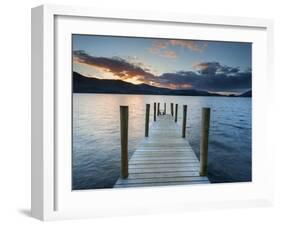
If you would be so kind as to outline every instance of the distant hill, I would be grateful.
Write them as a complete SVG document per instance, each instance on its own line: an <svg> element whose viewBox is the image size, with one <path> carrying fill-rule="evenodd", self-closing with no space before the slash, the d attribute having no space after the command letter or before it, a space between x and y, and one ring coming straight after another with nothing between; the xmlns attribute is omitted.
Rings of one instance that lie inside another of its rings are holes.
<svg viewBox="0 0 281 226"><path fill-rule="evenodd" d="M237 96L242 97L252 97L252 90L250 90L246 92L239 95Z"/></svg>
<svg viewBox="0 0 281 226"><path fill-rule="evenodd" d="M167 93L171 90L164 88L160 88L152 86L145 84L141 84L137 85L127 82L120 80L105 79L101 79L86 77L76 72L73 72L73 92L76 93L108 93L131 94L158 94Z"/></svg>
<svg viewBox="0 0 281 226"><path fill-rule="evenodd" d="M76 72L73 72L73 93L101 93L124 94L139 94L162 95L171 95L194 96L224 96L222 95L216 94L198 90L191 89L185 90L176 90L165 88L161 88L145 84L140 84L136 85L131 83L120 80L105 79L101 79L86 77Z"/></svg>

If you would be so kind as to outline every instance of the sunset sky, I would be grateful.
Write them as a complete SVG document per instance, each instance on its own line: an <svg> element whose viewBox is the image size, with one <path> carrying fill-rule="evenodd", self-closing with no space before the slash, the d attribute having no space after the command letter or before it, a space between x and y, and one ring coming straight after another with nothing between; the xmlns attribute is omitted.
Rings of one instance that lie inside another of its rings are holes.
<svg viewBox="0 0 281 226"><path fill-rule="evenodd" d="M252 59L251 55L252 51L252 43L224 42L185 40L165 39L139 38L86 35L73 35L73 70L85 76L93 77L103 79L119 79L136 84L144 83L160 87L165 87L173 89L190 89L205 90L210 92L237 93L248 91L251 87L252 74L251 69Z"/></svg>

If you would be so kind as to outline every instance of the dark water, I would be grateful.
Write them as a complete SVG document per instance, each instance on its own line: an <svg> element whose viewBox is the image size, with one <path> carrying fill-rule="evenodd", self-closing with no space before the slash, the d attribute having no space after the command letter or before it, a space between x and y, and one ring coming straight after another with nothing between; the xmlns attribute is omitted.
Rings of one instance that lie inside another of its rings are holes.
<svg viewBox="0 0 281 226"><path fill-rule="evenodd" d="M179 118L178 122L181 126L182 104L188 104L187 131L188 135L187 138L198 156L199 152L200 129L201 123L201 107L211 107L211 122L209 142L209 152L208 177L212 183L225 182L234 182L251 181L251 98L204 97L161 96L139 95L120 95L98 94L74 94L73 99L73 189L111 188L119 177L120 167L119 105L129 105L129 154L131 155L144 135L144 120L145 104L154 102L167 103L167 113L170 113L170 102L179 103ZM163 103L160 108L163 109Z"/></svg>

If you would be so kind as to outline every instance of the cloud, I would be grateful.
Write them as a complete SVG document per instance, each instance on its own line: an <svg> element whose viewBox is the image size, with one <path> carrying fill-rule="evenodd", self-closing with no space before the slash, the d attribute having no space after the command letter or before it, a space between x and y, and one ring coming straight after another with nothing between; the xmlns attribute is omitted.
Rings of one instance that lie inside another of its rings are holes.
<svg viewBox="0 0 281 226"><path fill-rule="evenodd" d="M161 40L157 40L153 42L153 44L152 49L157 50L167 48L168 44L168 42L166 41Z"/></svg>
<svg viewBox="0 0 281 226"><path fill-rule="evenodd" d="M217 73L222 73L231 74L235 74L239 72L240 70L240 68L238 67L221 66L218 70Z"/></svg>
<svg viewBox="0 0 281 226"><path fill-rule="evenodd" d="M202 74L207 74L212 75L216 74L217 70L220 68L220 64L217 62L204 62L197 64L193 65L193 69L194 68L200 72Z"/></svg>
<svg viewBox="0 0 281 226"><path fill-rule="evenodd" d="M252 74L251 69L242 72L238 67L233 67L222 65L218 62L202 62L193 65L194 71L181 71L170 73L164 73L157 77L151 70L143 68L141 63L136 65L118 57L111 58L91 56L83 51L73 51L73 57L74 63L86 64L97 68L104 71L109 72L123 80L132 79L136 81L161 87L165 87L175 89L194 89L211 91L216 92L240 92L251 88Z"/></svg>
<svg viewBox="0 0 281 226"><path fill-rule="evenodd" d="M121 58L117 57L110 58L102 57L98 57L92 56L88 54L84 51L79 50L73 52L73 60L77 63L89 65L103 70L107 72L111 72L114 75L123 80L133 78L137 80L142 82L149 81L153 81L156 77L151 73L145 70L139 66L133 64Z"/></svg>
<svg viewBox="0 0 281 226"><path fill-rule="evenodd" d="M166 73L162 74L159 78L162 84L173 84L174 87L181 88L183 84L188 84L191 88L200 90L204 90L216 92L222 92L224 91L233 92L246 90L251 88L252 73L248 72L239 72L234 75L229 75L225 73L215 74L211 74L212 76L208 74L202 74L197 72L189 71L182 71L174 73Z"/></svg>
<svg viewBox="0 0 281 226"><path fill-rule="evenodd" d="M232 67L224 65L222 65L218 62L203 62L201 63L193 64L193 68L195 68L199 72L202 74L210 75L221 74L225 74L229 75L233 74L234 75L240 71L240 68L238 67Z"/></svg>
<svg viewBox="0 0 281 226"><path fill-rule="evenodd" d="M150 48L149 49L152 54L156 54L160 56L171 58L176 58L177 56L176 52L172 50L170 50L170 47L180 46L180 47L188 49L194 52L203 52L207 46L207 43L205 42L201 42L189 40L176 40L172 39L170 40L158 40L154 41L152 47Z"/></svg>
<svg viewBox="0 0 281 226"><path fill-rule="evenodd" d="M155 54L163 57L170 58L176 58L177 56L176 52L172 50L167 49L168 45L169 44L165 41L161 41L157 40L158 41L154 41L152 47L148 50L153 54Z"/></svg>
<svg viewBox="0 0 281 226"><path fill-rule="evenodd" d="M246 90L251 88L252 82L252 76L251 69L242 72L239 67L234 67L222 65L218 62L203 62L192 65L195 71L181 71L174 73L166 73L162 74L159 78L162 84L173 84L174 87L181 88L183 84L188 84L191 88L217 92L232 91L230 92L241 91Z"/></svg>
<svg viewBox="0 0 281 226"><path fill-rule="evenodd" d="M188 40L170 40L168 41L170 45L175 46L180 46L188 49L193 51L194 52L200 52L204 51L207 46L207 44L205 41L204 43L196 41Z"/></svg>
<svg viewBox="0 0 281 226"><path fill-rule="evenodd" d="M162 56L166 57L167 58L176 58L177 56L176 52L175 52L171 50L167 50L162 52Z"/></svg>
<svg viewBox="0 0 281 226"><path fill-rule="evenodd" d="M140 67L147 72L151 72L150 73L155 75L159 75L159 71L158 71L154 68L153 67L153 66L145 62L146 61L136 56L126 56L125 58L127 62L136 66Z"/></svg>

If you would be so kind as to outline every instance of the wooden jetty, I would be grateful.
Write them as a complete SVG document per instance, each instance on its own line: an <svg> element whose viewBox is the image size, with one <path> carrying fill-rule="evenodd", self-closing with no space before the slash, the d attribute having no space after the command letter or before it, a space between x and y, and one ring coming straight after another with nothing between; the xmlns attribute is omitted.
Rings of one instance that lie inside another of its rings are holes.
<svg viewBox="0 0 281 226"><path fill-rule="evenodd" d="M116 188L131 187L141 187L167 185L207 184L205 183L210 183L206 175L207 157L204 157L204 163L200 163L196 156L187 139L185 139L186 122L183 122L184 129L182 128L175 122L175 118L169 114L159 114L156 121L154 120L149 128L149 132L148 134L149 108L147 104L146 119L146 123L145 137L134 152L129 162L121 163L121 176L117 181L114 187ZM201 134L208 133L206 130L206 126L202 126ZM207 154L206 147L206 142L204 143L205 152L200 150L200 155L203 153ZM186 114L186 104L183 110L183 114ZM127 173L122 175L122 171L127 170ZM126 151L127 147L123 148L123 152ZM183 115L184 120L186 120L186 115ZM202 166L204 173L202 177ZM156 108L154 103L154 110Z"/></svg>

